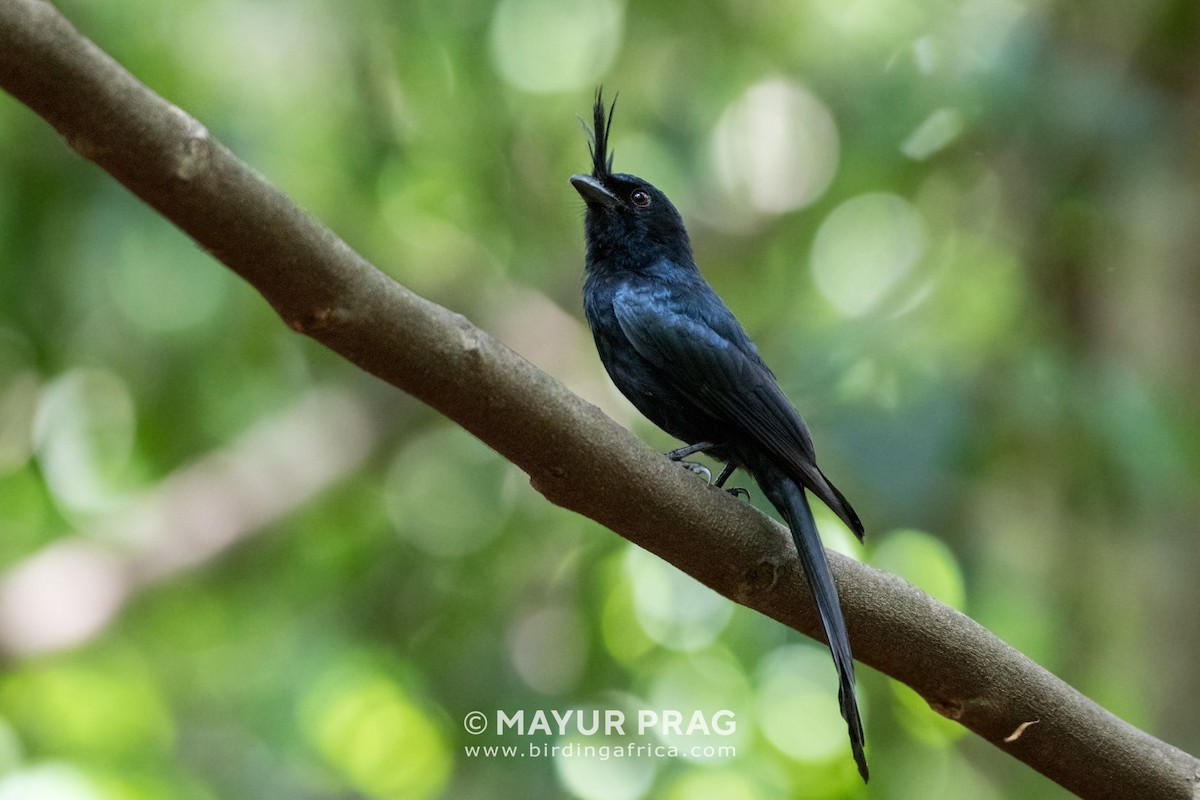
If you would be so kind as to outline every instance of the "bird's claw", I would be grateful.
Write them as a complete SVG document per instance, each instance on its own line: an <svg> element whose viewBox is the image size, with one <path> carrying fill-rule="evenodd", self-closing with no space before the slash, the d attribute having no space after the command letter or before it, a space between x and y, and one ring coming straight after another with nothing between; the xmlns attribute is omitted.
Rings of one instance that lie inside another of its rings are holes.
<svg viewBox="0 0 1200 800"><path fill-rule="evenodd" d="M708 483L712 483L712 475L710 470L704 465L694 462L679 460L678 463L689 471L697 475L703 475Z"/></svg>
<svg viewBox="0 0 1200 800"><path fill-rule="evenodd" d="M736 498L744 498L748 503L750 500L750 494L747 489L740 487L734 487L726 490L729 494Z"/></svg>

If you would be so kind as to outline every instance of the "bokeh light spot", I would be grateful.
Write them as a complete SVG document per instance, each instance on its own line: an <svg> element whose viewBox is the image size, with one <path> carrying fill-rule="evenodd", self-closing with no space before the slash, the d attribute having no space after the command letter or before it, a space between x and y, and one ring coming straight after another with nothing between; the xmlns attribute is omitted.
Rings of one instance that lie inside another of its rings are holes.
<svg viewBox="0 0 1200 800"><path fill-rule="evenodd" d="M527 684L536 690L549 694L564 692L574 687L580 677L586 660L588 640L585 635L585 622L575 610L565 607L552 606L535 610L518 621L509 637L510 658L518 673Z"/></svg>
<svg viewBox="0 0 1200 800"><path fill-rule="evenodd" d="M812 247L811 266L817 288L830 303L847 316L859 316L877 309L888 294L913 268L925 252L926 244L925 224L917 210L904 198L888 193L869 193L847 200L832 211L820 226Z"/></svg>
<svg viewBox="0 0 1200 800"><path fill-rule="evenodd" d="M960 566L952 551L941 541L926 533L915 530L900 530L887 535L874 550L871 559L872 565L897 574L935 598L956 609L963 610L965 606L965 585Z"/></svg>
<svg viewBox="0 0 1200 800"><path fill-rule="evenodd" d="M229 285L226 275L214 268L209 257L177 231L166 226L139 226L123 232L113 268L109 273L109 288L116 305L129 321L150 333L170 333L190 329L207 322L215 316L225 300Z"/></svg>
<svg viewBox="0 0 1200 800"><path fill-rule="evenodd" d="M793 645L776 649L765 658L760 669L757 711L760 726L767 739L780 751L801 761L824 762L842 758L847 748L846 725L838 708L836 675L826 648L806 645ZM861 692L859 698L861 714L867 717Z"/></svg>
<svg viewBox="0 0 1200 800"><path fill-rule="evenodd" d="M685 773L670 783L661 796L665 800L763 800L767 797L748 775L734 770L715 770L706 768Z"/></svg>
<svg viewBox="0 0 1200 800"><path fill-rule="evenodd" d="M901 145L901 151L910 158L916 160L924 160L953 142L963 131L963 117L959 109L943 108L935 111L920 124Z"/></svg>
<svg viewBox="0 0 1200 800"><path fill-rule="evenodd" d="M166 754L171 750L175 735L174 721L152 675L138 656L127 654L95 664L64 664L60 666L30 667L9 676L0 685L0 702L9 718L23 731L31 746L42 752L120 759Z"/></svg>
<svg viewBox="0 0 1200 800"><path fill-rule="evenodd" d="M637 620L642 628L652 639L672 649L686 651L697 650L710 644L725 627L732 615L732 603L650 553L631 545L627 551L626 570L634 592L634 602Z"/></svg>
<svg viewBox="0 0 1200 800"><path fill-rule="evenodd" d="M101 794L86 776L69 764L52 762L17 771L0 778L0 800L104 800Z"/></svg>
<svg viewBox="0 0 1200 800"><path fill-rule="evenodd" d="M496 455L477 440L456 428L441 427L414 440L398 454L388 474L386 496L387 510L399 534L430 555L457 557L481 548L493 539L504 526L509 505L503 493L504 469Z"/></svg>
<svg viewBox="0 0 1200 800"><path fill-rule="evenodd" d="M491 29L491 45L493 58L498 71L508 82L525 91L544 93L572 91L592 87L613 61L621 41L623 6L614 0L502 0L496 7Z"/></svg>
<svg viewBox="0 0 1200 800"><path fill-rule="evenodd" d="M627 579L617 579L612 587L603 609L601 623L603 639L608 652L616 659L626 664L632 664L639 660L645 653L655 647L656 643L644 630L637 620L632 588Z"/></svg>
<svg viewBox="0 0 1200 800"><path fill-rule="evenodd" d="M111 372L91 369L68 372L57 379L44 390L35 416L34 435L39 462L48 485L57 500L69 509L82 511L99 511L113 507L117 498L118 479L130 461L135 427L134 404L128 388L123 380Z"/></svg>
<svg viewBox="0 0 1200 800"><path fill-rule="evenodd" d="M812 203L826 191L836 173L839 149L837 129L831 113L824 103L803 86L785 79L771 79L751 87L722 113L713 134L712 152L718 180L737 208L747 205L761 212L776 214L801 208Z"/></svg>
<svg viewBox="0 0 1200 800"><path fill-rule="evenodd" d="M893 46L909 32L921 28L923 15L930 13L922 4L907 3L902 0L818 0L813 5L814 9L829 26L828 36L835 37L835 31L841 33L835 38L847 47L859 50L868 48Z"/></svg>
<svg viewBox="0 0 1200 800"><path fill-rule="evenodd" d="M305 733L329 763L338 769L350 784L370 797L385 800L421 800L439 796L450 776L451 758L443 737L433 720L422 711L405 690L382 670L365 659L350 659L325 673L304 700L301 711Z"/></svg>

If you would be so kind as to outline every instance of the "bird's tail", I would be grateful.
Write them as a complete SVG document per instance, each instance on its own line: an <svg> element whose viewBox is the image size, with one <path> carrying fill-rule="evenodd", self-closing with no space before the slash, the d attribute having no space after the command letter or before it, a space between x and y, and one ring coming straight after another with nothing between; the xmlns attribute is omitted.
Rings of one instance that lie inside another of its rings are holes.
<svg viewBox="0 0 1200 800"><path fill-rule="evenodd" d="M817 605L839 678L839 698L841 713L847 723L852 751L861 776L867 782L869 774L864 751L864 734L855 692L854 663L839 599L821 540L803 487L773 465L764 465L752 474L767 497L783 516L790 528L800 561Z"/></svg>

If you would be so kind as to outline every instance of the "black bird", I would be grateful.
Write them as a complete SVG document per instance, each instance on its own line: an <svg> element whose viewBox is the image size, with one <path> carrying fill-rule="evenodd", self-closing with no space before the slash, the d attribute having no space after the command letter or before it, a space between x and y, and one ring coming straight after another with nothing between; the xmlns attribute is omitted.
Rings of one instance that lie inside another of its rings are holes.
<svg viewBox="0 0 1200 800"><path fill-rule="evenodd" d="M747 470L788 524L807 580L816 602L839 677L839 701L860 775L868 780L863 729L856 699L853 659L838 596L805 492L812 492L839 516L861 540L864 527L849 503L818 468L809 431L736 318L698 271L681 215L661 191L637 176L612 172L612 156L607 150L615 99L606 116L601 94L597 92L590 142L592 175L573 175L569 181L585 201L586 269L583 304L602 362L616 386L648 420L689 445L667 455L676 460L696 452L706 452L727 465L715 483L720 487L736 468Z"/></svg>

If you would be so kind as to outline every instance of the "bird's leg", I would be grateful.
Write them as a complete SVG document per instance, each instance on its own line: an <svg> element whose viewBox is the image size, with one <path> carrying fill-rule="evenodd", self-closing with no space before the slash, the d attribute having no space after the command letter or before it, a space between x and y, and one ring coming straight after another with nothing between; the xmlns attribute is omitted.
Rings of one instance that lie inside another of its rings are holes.
<svg viewBox="0 0 1200 800"><path fill-rule="evenodd" d="M736 463L728 463L724 468L717 478L712 484L719 488L723 488L725 483L737 468ZM748 501L750 496L748 490L742 487L735 487L726 490L735 497L743 497Z"/></svg>
<svg viewBox="0 0 1200 800"><path fill-rule="evenodd" d="M737 468L736 464L732 463L728 463L724 468L714 483L715 486L719 488L723 488L724 484Z"/></svg>
<svg viewBox="0 0 1200 800"><path fill-rule="evenodd" d="M671 451L666 454L667 458L673 461L680 461L688 456L714 449L717 445L711 442L700 442Z"/></svg>
<svg viewBox="0 0 1200 800"><path fill-rule="evenodd" d="M703 475L710 484L712 481L712 475L710 470L702 464L683 460L688 456L712 449L717 446L711 442L700 442L671 451L666 454L667 458L680 464L687 469L698 475Z"/></svg>

